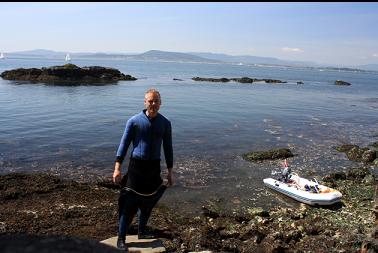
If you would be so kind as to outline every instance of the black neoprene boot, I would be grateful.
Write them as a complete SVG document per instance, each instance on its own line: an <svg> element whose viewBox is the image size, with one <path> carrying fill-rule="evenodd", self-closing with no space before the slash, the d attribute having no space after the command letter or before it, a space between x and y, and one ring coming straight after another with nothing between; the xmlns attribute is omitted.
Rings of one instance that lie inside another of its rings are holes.
<svg viewBox="0 0 378 253"><path fill-rule="evenodd" d="M128 252L128 247L127 249L126 243L124 238L118 237L117 242L117 248L121 250L123 250L127 252Z"/></svg>

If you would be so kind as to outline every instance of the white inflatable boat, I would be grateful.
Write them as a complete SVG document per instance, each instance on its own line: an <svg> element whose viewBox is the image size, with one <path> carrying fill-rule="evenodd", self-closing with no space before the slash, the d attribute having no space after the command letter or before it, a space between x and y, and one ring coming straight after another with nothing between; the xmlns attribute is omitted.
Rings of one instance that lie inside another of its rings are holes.
<svg viewBox="0 0 378 253"><path fill-rule="evenodd" d="M292 173L288 175L287 180L278 180L271 178L267 178L263 180L265 185L270 188L288 196L298 201L311 205L331 205L341 201L342 194L338 191L329 187L319 184L316 180L312 181L299 177L296 173Z"/></svg>

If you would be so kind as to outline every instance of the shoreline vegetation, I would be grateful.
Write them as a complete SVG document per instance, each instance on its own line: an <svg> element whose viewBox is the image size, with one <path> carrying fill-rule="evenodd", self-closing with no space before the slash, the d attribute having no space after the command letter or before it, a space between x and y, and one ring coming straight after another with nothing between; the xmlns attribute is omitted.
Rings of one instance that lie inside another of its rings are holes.
<svg viewBox="0 0 378 253"><path fill-rule="evenodd" d="M378 217L377 178L368 168L378 160L368 161L363 158L369 155L377 157L376 148L377 143L373 143L370 148L361 148L351 144L335 147L339 152L346 152L349 159L363 162L363 166L342 171L336 171L322 178L322 183L338 190L343 194L342 202L328 207L313 207L303 204L298 208L292 208L277 206L267 209L256 206L248 206L242 209L226 210L223 204L228 200L216 199L209 199L205 205L196 207L201 210L201 215L194 217L186 217L160 203L154 210L148 228L160 238L168 252L212 251L217 252L377 252ZM56 176L42 173L32 174L11 173L0 177L0 246L8 246L16 240L38 242L47 237L65 236L65 240L85 240L79 245L93 245L93 240L100 241L117 235L118 227L118 215L117 204L119 187L107 179L89 183L81 183L60 178ZM266 159L280 159L291 157L290 150L281 149L283 156L277 156L277 149L266 151L268 155L261 158L262 151L258 151L258 161ZM135 222L128 233L135 234L137 230ZM276 197L276 193L272 191L272 197Z"/></svg>

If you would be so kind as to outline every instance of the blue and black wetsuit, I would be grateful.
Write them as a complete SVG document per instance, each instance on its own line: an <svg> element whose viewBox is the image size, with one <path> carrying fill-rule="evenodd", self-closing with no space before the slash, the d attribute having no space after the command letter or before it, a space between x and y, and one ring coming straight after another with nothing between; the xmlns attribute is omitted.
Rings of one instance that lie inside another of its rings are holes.
<svg viewBox="0 0 378 253"><path fill-rule="evenodd" d="M160 174L160 163L161 147L163 143L164 152L167 168L173 168L173 159L172 136L171 124L169 120L159 113L157 116L151 119L147 117L145 109L142 112L134 116L127 121L126 125L117 153L116 161L122 163L124 159L130 144L133 143L133 147L129 165L126 186L138 192L146 194L154 192L161 185L162 181Z"/></svg>
<svg viewBox="0 0 378 253"><path fill-rule="evenodd" d="M124 241L128 228L138 210L138 234L144 234L147 223L153 208L164 192L164 188L160 187L162 183L160 165L161 146L163 146L167 168L173 168L173 159L172 136L171 124L169 120L160 114L151 119L146 116L146 109L128 120L118 149L116 161L122 163L126 155L129 145L133 142L133 147L127 173L121 181L126 181L125 186L135 191L121 191L119 199L119 238ZM152 195L144 198L143 194L148 195Z"/></svg>

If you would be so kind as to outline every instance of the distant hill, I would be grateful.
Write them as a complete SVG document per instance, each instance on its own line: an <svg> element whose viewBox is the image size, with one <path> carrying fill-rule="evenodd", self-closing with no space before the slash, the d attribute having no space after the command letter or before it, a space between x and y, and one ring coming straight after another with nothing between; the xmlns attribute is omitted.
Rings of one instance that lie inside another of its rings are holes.
<svg viewBox="0 0 378 253"><path fill-rule="evenodd" d="M254 64L277 65L301 66L316 66L318 65L312 62L298 61L291 61L283 60L271 57L265 57L251 56L245 55L237 56L233 56L225 54L209 53L195 52L191 52L188 54L190 54L205 58L210 59L227 62L235 63Z"/></svg>
<svg viewBox="0 0 378 253"><path fill-rule="evenodd" d="M29 58L29 57L33 58L37 57L46 58L64 58L66 54L65 52L59 52L50 50L40 49L36 49L34 50L22 51L7 53L7 56L10 57L24 57Z"/></svg>
<svg viewBox="0 0 378 253"><path fill-rule="evenodd" d="M155 50L151 50L140 54L133 54L111 53L70 53L71 59L115 59L134 60L157 61L169 61L186 62L209 63L214 63L219 62L218 60L208 59L197 56L184 53L174 52L170 52ZM7 53L7 57L45 58L60 59L64 59L66 52L60 52L49 50L39 49L34 50Z"/></svg>
<svg viewBox="0 0 378 253"><path fill-rule="evenodd" d="M335 67L316 64L317 63L306 61L291 61L270 57L264 57L245 55L235 56L217 53L193 52L186 53L155 50L151 50L146 52L138 54L136 53L105 53L99 52L95 53L91 52L71 53L70 54L72 60L79 59L104 59L131 60L154 61L188 62L199 63L224 63L274 65L281 66L303 67L332 69L350 71L360 70L371 71L378 71L378 64L371 64L347 67L340 68L336 66ZM60 59L64 59L67 52L63 52L41 49L37 49L28 51L10 52L5 54L7 58L37 58Z"/></svg>
<svg viewBox="0 0 378 253"><path fill-rule="evenodd" d="M356 68L365 70L374 71L378 71L378 64L365 64L367 65L362 65L356 66Z"/></svg>
<svg viewBox="0 0 378 253"><path fill-rule="evenodd" d="M141 60L161 60L172 61L193 62L202 62L213 63L220 62L219 60L209 59L198 56L185 53L175 52L171 52L155 50L151 50L144 53L126 57L129 58Z"/></svg>

